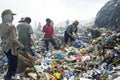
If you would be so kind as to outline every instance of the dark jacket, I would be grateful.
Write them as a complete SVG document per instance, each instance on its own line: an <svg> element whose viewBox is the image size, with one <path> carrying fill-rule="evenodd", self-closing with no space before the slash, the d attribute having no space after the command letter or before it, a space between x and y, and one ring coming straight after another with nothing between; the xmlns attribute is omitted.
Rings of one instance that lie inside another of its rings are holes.
<svg viewBox="0 0 120 80"><path fill-rule="evenodd" d="M74 31L74 33L77 33L77 27L75 27L75 30L73 29L74 27L73 25L69 25L66 30L65 32L69 35L72 36Z"/></svg>

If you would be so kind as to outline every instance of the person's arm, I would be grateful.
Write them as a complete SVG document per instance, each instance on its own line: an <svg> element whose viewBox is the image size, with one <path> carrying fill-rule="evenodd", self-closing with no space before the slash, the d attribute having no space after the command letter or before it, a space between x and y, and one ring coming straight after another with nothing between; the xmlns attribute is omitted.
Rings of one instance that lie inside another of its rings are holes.
<svg viewBox="0 0 120 80"><path fill-rule="evenodd" d="M30 41L30 44L31 46L35 44L34 43L33 40L31 36L33 35L33 30L31 25L29 25L29 35L30 39L29 37Z"/></svg>
<svg viewBox="0 0 120 80"><path fill-rule="evenodd" d="M78 28L76 26L76 28L75 32L76 38L80 38L79 37L77 33Z"/></svg>
<svg viewBox="0 0 120 80"><path fill-rule="evenodd" d="M10 35L8 39L12 42L10 43L12 43L22 49L23 48L25 47L18 41L17 36L16 29L14 25L10 25L11 27L9 29L10 34L9 32Z"/></svg>
<svg viewBox="0 0 120 80"><path fill-rule="evenodd" d="M9 40L13 43L13 42L17 44L19 43L17 40L17 36L16 29L14 25L10 25L12 26L8 29L10 33L9 34L10 38L9 36Z"/></svg>
<svg viewBox="0 0 120 80"><path fill-rule="evenodd" d="M29 29L29 33L32 34L33 32L32 26L30 24Z"/></svg>
<svg viewBox="0 0 120 80"><path fill-rule="evenodd" d="M43 26L42 31L44 34L46 31L45 26Z"/></svg>
<svg viewBox="0 0 120 80"><path fill-rule="evenodd" d="M54 37L54 28L55 27L51 26L51 33L53 39Z"/></svg>

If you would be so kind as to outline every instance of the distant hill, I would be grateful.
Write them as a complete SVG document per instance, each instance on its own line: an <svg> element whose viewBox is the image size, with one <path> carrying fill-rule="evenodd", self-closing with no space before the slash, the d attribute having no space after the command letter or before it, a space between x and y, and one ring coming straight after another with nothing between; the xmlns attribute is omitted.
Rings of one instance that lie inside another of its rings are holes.
<svg viewBox="0 0 120 80"><path fill-rule="evenodd" d="M111 28L116 29L114 28L118 28L116 27L120 25L120 0L111 0L107 2L99 11L96 16L95 23L96 26L99 27Z"/></svg>

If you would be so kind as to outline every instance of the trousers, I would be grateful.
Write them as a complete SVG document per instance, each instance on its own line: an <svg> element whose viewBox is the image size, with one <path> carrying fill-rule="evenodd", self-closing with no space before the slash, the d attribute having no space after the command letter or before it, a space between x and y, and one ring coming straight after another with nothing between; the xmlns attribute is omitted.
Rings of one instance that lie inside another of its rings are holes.
<svg viewBox="0 0 120 80"><path fill-rule="evenodd" d="M10 50L7 52L4 51L4 52L6 55L8 59L8 70L4 78L4 80L11 80L11 78L13 75L14 77L17 69L18 60L18 56L14 55L11 54L11 50Z"/></svg>

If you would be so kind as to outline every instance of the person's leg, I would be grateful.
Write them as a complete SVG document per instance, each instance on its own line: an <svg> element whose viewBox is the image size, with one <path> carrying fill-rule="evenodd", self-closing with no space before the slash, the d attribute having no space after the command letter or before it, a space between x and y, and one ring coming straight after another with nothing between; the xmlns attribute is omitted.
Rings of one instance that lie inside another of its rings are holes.
<svg viewBox="0 0 120 80"><path fill-rule="evenodd" d="M49 51L49 40L45 40L45 43L46 51Z"/></svg>
<svg viewBox="0 0 120 80"><path fill-rule="evenodd" d="M10 67L12 68L12 76L15 76L17 70L18 58L17 56L12 55L11 60L10 66L11 65Z"/></svg>
<svg viewBox="0 0 120 80"><path fill-rule="evenodd" d="M69 35L70 41L71 42L76 40L70 36Z"/></svg>
<svg viewBox="0 0 120 80"><path fill-rule="evenodd" d="M75 40L75 39L70 36L69 35L70 41L70 46L72 46Z"/></svg>
<svg viewBox="0 0 120 80"><path fill-rule="evenodd" d="M9 68L10 60L10 56L11 58L10 54L11 50L10 50L7 52L4 51L4 52L6 55L8 59L8 68L10 72L12 70ZM11 80L11 76L8 75L13 73L9 73L8 70L5 76L4 75L4 80Z"/></svg>
<svg viewBox="0 0 120 80"><path fill-rule="evenodd" d="M51 39L50 41L54 47L54 49L58 49L57 45L54 39Z"/></svg>
<svg viewBox="0 0 120 80"><path fill-rule="evenodd" d="M4 78L4 80L11 80L11 77L14 76L17 69L17 56L11 55L11 50L10 50L6 53L5 53L8 59L8 70Z"/></svg>
<svg viewBox="0 0 120 80"><path fill-rule="evenodd" d="M65 32L64 37L64 42L66 45L69 39L69 35Z"/></svg>

